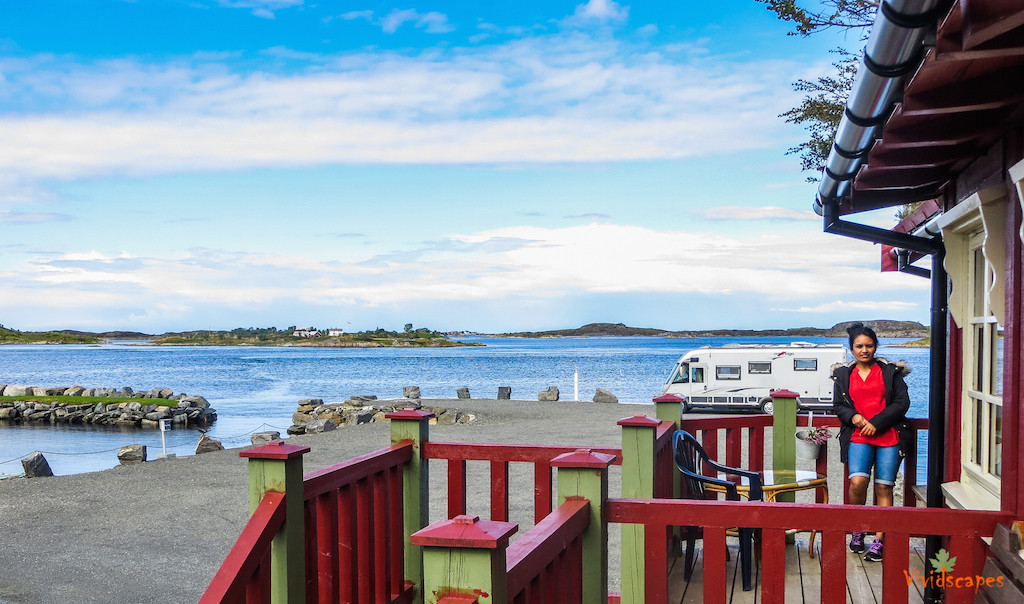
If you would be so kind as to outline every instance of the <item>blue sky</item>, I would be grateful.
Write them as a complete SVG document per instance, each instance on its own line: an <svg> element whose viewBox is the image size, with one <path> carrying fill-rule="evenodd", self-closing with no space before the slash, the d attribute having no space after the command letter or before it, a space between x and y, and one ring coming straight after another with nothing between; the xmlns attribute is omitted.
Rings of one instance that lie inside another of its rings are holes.
<svg viewBox="0 0 1024 604"><path fill-rule="evenodd" d="M776 117L800 100L789 83L827 72L836 37L797 38L754 1L702 2L369 2L319 3L300 0L35 0L0 3L0 323L12 328L163 331L302 325L351 329L399 328L406 323L442 330L511 331L565 328L600 321L674 329L828 326L841 320L887 318L928 321L927 280L880 272L877 246L822 233L821 221L810 211L815 189L787 149L803 140L802 130ZM889 227L891 212L859 219Z"/></svg>

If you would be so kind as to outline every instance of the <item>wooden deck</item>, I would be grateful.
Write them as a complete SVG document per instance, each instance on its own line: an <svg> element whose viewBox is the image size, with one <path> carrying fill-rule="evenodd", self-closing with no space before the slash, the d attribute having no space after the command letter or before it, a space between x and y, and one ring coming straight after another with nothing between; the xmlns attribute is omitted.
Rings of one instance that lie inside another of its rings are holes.
<svg viewBox="0 0 1024 604"><path fill-rule="evenodd" d="M806 535L799 535L794 544L786 547L786 563L787 567L785 591L787 603L820 603L821 568L818 557L810 558L807 551L808 543ZM847 552L847 601L851 604L881 604L882 563L864 562L862 555ZM703 574L703 553L698 540L694 571L688 585L684 578L683 558L674 559L669 581L669 603L698 604L703 602L702 578ZM729 602L735 604L751 603L755 604L760 601L760 577L755 566L754 589L745 593L742 589L742 582L736 562L738 558L737 545L730 538L727 571L730 582L728 590ZM925 567L923 540L912 540L910 556L911 576L916 568L923 575ZM912 583L908 588L908 602L913 603L922 603L924 599L920 583ZM820 551L820 539L815 541L816 557Z"/></svg>

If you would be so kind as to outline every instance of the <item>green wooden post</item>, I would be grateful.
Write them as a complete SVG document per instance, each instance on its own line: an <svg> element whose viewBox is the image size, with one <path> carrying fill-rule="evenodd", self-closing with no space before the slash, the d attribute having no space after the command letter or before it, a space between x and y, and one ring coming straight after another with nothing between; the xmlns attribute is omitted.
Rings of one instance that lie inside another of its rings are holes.
<svg viewBox="0 0 1024 604"><path fill-rule="evenodd" d="M423 548L424 586L426 604L435 604L442 596L459 594L474 595L489 594L485 601L489 604L508 604L508 592L506 568L506 553L509 537L516 532L518 525L514 523L481 520L476 515L461 515L452 519L438 522L412 535L412 542Z"/></svg>
<svg viewBox="0 0 1024 604"><path fill-rule="evenodd" d="M608 468L615 459L614 455L595 453L588 449L580 449L575 452L561 455L551 461L551 466L557 468L558 506L570 498L582 498L590 501L591 521L584 533L582 541L583 590L582 599L583 604L607 604L608 565L607 554L608 535L604 512L608 496Z"/></svg>
<svg viewBox="0 0 1024 604"><path fill-rule="evenodd" d="M654 497L655 479L655 444L658 421L643 415L636 415L616 422L622 427L622 498L650 499ZM621 544L621 604L640 604L644 602L645 592L645 531L643 525L623 524Z"/></svg>
<svg viewBox="0 0 1024 604"><path fill-rule="evenodd" d="M411 409L405 409L401 411L385 414L391 423L391 441L392 445L411 440L413 444L413 456L403 469L404 554L405 580L413 583L417 588L414 593L413 602L420 604L424 602L423 558L422 549L411 542L411 536L421 529L427 526L429 519L429 481L428 462L422 458L422 444L429 441L429 419L434 417L434 413Z"/></svg>
<svg viewBox="0 0 1024 604"><path fill-rule="evenodd" d="M249 459L249 492L250 514L254 512L268 491L285 493L285 522L271 543L271 602L275 604L301 604L305 602L305 541L303 472L302 455L309 452L310 448L287 444L283 441L273 441L266 445L240 452L240 456Z"/></svg>
<svg viewBox="0 0 1024 604"><path fill-rule="evenodd" d="M680 425L682 410L682 401L672 394L653 398L656 408L656 416L658 420L663 421L667 420L673 422L673 429L678 430ZM682 556L682 527L672 527L673 536L671 554L677 557ZM673 470L672 475L672 497L679 500L682 494L681 485L681 473Z"/></svg>
<svg viewBox="0 0 1024 604"><path fill-rule="evenodd" d="M797 393L787 390L778 390L771 393L774 407L773 412L773 421L772 442L773 446L772 467L776 483L795 481L795 440L797 409ZM782 493L777 497L777 501L795 502L795 493ZM792 480L786 480L787 474L792 476Z"/></svg>

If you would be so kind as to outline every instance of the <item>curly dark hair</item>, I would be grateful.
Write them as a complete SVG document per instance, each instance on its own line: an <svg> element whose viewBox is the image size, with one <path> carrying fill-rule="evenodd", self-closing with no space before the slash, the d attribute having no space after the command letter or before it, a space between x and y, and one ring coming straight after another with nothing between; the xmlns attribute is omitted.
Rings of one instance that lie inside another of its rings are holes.
<svg viewBox="0 0 1024 604"><path fill-rule="evenodd" d="M865 335L872 339L876 348L878 345L878 338L875 332L872 328L865 326L863 323L857 322L848 327L847 331L849 338L850 349L853 350L853 343L856 338L861 335Z"/></svg>

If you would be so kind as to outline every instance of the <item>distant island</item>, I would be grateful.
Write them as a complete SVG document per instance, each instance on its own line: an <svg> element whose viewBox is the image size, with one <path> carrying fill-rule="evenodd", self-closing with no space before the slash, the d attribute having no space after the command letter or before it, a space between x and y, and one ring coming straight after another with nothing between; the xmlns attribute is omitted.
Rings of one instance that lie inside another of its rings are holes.
<svg viewBox="0 0 1024 604"><path fill-rule="evenodd" d="M723 337L847 337L846 328L855 322L849 321L836 324L829 328L804 327L784 329L750 330L723 329L684 331L674 331L652 328L630 327L620 323L593 323L574 329L554 330L535 332L520 332L493 334L502 337L542 338L575 337L607 337L650 336L674 338ZM929 329L920 323L911 321L875 320L862 322L874 329L879 337L924 338L929 335Z"/></svg>
<svg viewBox="0 0 1024 604"><path fill-rule="evenodd" d="M274 328L238 328L228 331L204 330L166 333L157 335L126 331L116 331L95 333L70 330L39 332L26 332L0 327L0 344L100 344L112 341L126 341L149 345L256 346L337 347L366 348L371 347L445 347L482 345L475 343L463 343L452 340L446 334L422 328L413 329L411 323L401 332L380 329L345 334L342 330L319 330L313 327L305 328L290 327L284 330Z"/></svg>

